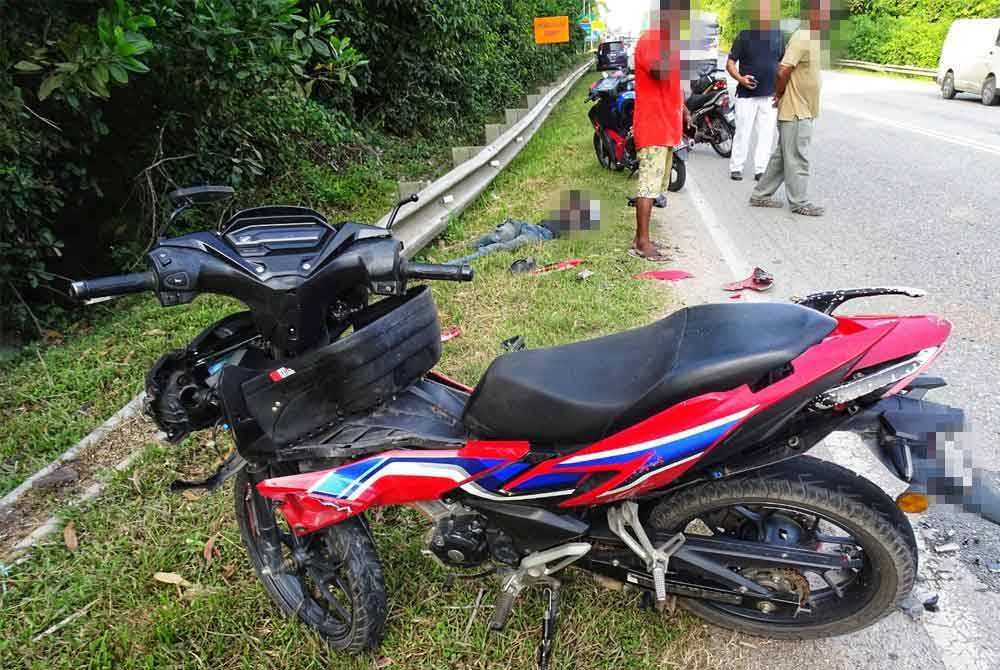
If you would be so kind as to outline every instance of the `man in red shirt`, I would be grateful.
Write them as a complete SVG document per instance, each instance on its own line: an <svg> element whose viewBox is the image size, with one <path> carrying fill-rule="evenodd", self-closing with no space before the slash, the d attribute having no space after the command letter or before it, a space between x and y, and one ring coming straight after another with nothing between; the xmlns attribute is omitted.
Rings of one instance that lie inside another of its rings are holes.
<svg viewBox="0 0 1000 670"><path fill-rule="evenodd" d="M631 253L653 261L669 260L650 238L649 227L651 212L655 199L660 196L671 170L673 147L680 142L684 126L688 123L690 115L685 105L681 88L681 23L689 14L689 0L668 0L662 4L668 9L653 13L650 28L641 35L635 50L635 104L633 129L639 162L639 185L636 202L636 233Z"/></svg>

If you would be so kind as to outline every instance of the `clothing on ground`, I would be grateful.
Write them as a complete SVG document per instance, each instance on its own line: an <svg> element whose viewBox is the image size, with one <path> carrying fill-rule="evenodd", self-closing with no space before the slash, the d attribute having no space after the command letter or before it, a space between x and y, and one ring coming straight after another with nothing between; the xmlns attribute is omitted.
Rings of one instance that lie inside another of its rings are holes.
<svg viewBox="0 0 1000 670"><path fill-rule="evenodd" d="M779 102L778 113L778 121L790 121L796 119L811 119L819 116L819 102L821 86L821 50L820 35L818 31L799 29L792 35L781 61L782 65L793 69L784 93Z"/></svg>
<svg viewBox="0 0 1000 670"><path fill-rule="evenodd" d="M756 133L756 145L753 155L753 174L764 173L773 148L776 129L777 109L774 108L770 97L749 97L737 99L735 103L736 125L730 162L730 172L742 172L750 149L751 136Z"/></svg>
<svg viewBox="0 0 1000 670"><path fill-rule="evenodd" d="M683 126L680 43L672 44L670 33L658 30L647 30L641 36L635 49L635 105L633 121L634 136L637 149L653 146L667 147L675 145L681 141Z"/></svg>
<svg viewBox="0 0 1000 670"><path fill-rule="evenodd" d="M782 57L782 38L779 30L742 30L733 43L728 59L737 62L740 75L752 75L757 81L757 88L750 89L738 84L736 94L737 98L773 97L779 61Z"/></svg>
<svg viewBox="0 0 1000 670"><path fill-rule="evenodd" d="M788 203L794 209L810 204L808 198L808 185L809 167L808 152L812 134L813 119L797 119L790 121L778 121L778 143L771 157L763 176L754 189L751 198L756 199L771 198L784 182Z"/></svg>
<svg viewBox="0 0 1000 670"><path fill-rule="evenodd" d="M669 184L669 177L671 171L673 152L673 146L647 146L638 150L637 155L639 162L639 172L637 198L657 198L663 193L665 185Z"/></svg>
<svg viewBox="0 0 1000 670"><path fill-rule="evenodd" d="M554 239L558 235L554 231L545 226L516 220L508 217L503 224L499 225L494 231L481 237L471 245L477 249L471 254L449 261L448 264L463 264L497 251L506 250L512 250L530 243L543 242Z"/></svg>

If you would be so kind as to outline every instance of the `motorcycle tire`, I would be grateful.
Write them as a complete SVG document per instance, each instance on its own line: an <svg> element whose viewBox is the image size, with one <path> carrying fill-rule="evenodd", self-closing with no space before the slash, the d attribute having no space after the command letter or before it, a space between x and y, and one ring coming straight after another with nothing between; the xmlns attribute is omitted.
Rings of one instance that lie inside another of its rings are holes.
<svg viewBox="0 0 1000 670"><path fill-rule="evenodd" d="M677 192L682 189L686 181L686 165L685 161L674 158L672 161L670 179L668 187L668 191L673 192Z"/></svg>
<svg viewBox="0 0 1000 670"><path fill-rule="evenodd" d="M593 138L594 149L599 163L605 169L612 169L613 155L608 152L608 148L606 138L603 133L595 132Z"/></svg>
<svg viewBox="0 0 1000 670"><path fill-rule="evenodd" d="M333 648L353 653L360 653L377 647L384 634L388 612L387 599L382 566L367 528L359 518L353 518L300 538L294 538L273 502L257 493L254 476L245 469L234 478L235 511L241 535L251 563L267 594L285 616L298 620L317 632ZM309 558L307 567L299 567L291 552L293 544L306 551Z"/></svg>
<svg viewBox="0 0 1000 670"><path fill-rule="evenodd" d="M718 129L722 131L722 136L718 139L710 143L718 155L727 158L731 157L733 143L734 139L735 129L732 124L721 115L715 115L714 120Z"/></svg>
<svg viewBox="0 0 1000 670"><path fill-rule="evenodd" d="M774 581L804 585L809 611L803 614L776 616L753 607L682 598L680 604L693 613L715 625L758 636L782 639L811 639L842 635L865 628L891 613L910 592L916 576L918 560L916 542L908 520L885 493L872 482L840 466L806 455L773 466L730 479L695 485L659 500L650 510L647 523L655 533L698 532L698 523L705 523L710 534L735 532L719 524L719 510L770 510L770 516L758 525L777 519L784 523L793 515L816 516L815 534L821 517L850 536L833 537L834 545L846 545L862 552L865 563L860 570L842 570L852 580L829 588L810 586L801 571L785 569L756 569L767 577L761 583L773 588ZM830 536L801 535L802 545L780 539L790 537L767 529L766 542L815 549ZM708 516L709 522L692 521Z"/></svg>

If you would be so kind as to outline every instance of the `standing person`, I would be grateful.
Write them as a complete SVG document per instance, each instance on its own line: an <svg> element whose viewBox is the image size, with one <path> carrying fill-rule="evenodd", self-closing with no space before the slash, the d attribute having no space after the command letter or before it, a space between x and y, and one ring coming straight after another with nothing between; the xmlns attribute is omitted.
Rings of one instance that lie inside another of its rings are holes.
<svg viewBox="0 0 1000 670"><path fill-rule="evenodd" d="M762 178L756 186L750 198L750 205L760 207L783 207L782 202L772 197L783 182L792 213L809 216L823 216L824 209L811 203L807 197L809 170L808 154L814 119L818 117L821 85L821 33L825 33L830 19L830 0L803 0L804 25L792 35L779 66L775 87L774 105L778 108L778 144L772 155Z"/></svg>
<svg viewBox="0 0 1000 670"><path fill-rule="evenodd" d="M630 253L654 261L669 260L650 238L649 229L651 213L654 201L662 192L671 168L673 147L680 142L684 125L689 123L690 115L684 103L681 87L681 57L680 34L682 20L689 16L689 0L668 0L664 3L669 9L652 12L650 28L641 35L635 50L635 104L633 120L633 130L639 164L639 182L636 203L636 233Z"/></svg>
<svg viewBox="0 0 1000 670"><path fill-rule="evenodd" d="M731 180L740 180L750 146L751 134L756 131L756 145L754 153L754 178L759 181L766 167L774 142L777 112L772 103L779 62L782 56L782 37L772 17L776 14L773 0L760 0L752 29L741 31L732 45L727 61L726 70L738 83L736 94L736 127L730 163Z"/></svg>

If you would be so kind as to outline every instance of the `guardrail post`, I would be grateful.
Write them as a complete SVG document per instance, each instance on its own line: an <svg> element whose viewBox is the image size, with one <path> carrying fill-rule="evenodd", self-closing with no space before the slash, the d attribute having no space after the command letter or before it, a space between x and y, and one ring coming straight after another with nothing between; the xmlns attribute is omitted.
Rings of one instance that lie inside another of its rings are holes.
<svg viewBox="0 0 1000 670"><path fill-rule="evenodd" d="M486 144L491 144L506 130L507 126L504 124L485 124L485 138Z"/></svg>
<svg viewBox="0 0 1000 670"><path fill-rule="evenodd" d="M466 146L462 147L456 147L452 148L453 165L457 166L473 157L480 152L483 148L482 146Z"/></svg>
<svg viewBox="0 0 1000 670"><path fill-rule="evenodd" d="M508 126L515 124L527 114L529 109L517 108L515 109L506 109L505 114L506 122Z"/></svg>
<svg viewBox="0 0 1000 670"><path fill-rule="evenodd" d="M415 193L420 191L430 185L431 181L420 180L416 181L398 181L398 196L400 200L404 199Z"/></svg>

